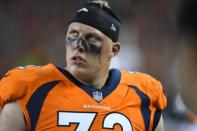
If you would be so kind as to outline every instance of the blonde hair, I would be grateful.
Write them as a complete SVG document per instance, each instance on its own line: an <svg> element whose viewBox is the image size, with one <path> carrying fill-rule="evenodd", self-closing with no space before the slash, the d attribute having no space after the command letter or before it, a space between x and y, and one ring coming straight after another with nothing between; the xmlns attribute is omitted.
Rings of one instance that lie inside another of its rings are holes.
<svg viewBox="0 0 197 131"><path fill-rule="evenodd" d="M105 0L90 0L92 1L88 1L88 3L96 3L100 5L101 7L105 7L110 8L109 3Z"/></svg>

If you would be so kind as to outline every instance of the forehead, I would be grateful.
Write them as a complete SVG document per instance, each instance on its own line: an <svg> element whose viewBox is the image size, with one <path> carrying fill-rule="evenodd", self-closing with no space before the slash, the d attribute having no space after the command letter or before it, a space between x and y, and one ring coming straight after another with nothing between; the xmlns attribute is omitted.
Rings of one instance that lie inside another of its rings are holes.
<svg viewBox="0 0 197 131"><path fill-rule="evenodd" d="M105 36L105 34L95 28L85 24L77 22L73 22L75 23L71 23L68 28L68 32L72 30L74 30L78 31L82 33L93 33L97 34L101 36Z"/></svg>

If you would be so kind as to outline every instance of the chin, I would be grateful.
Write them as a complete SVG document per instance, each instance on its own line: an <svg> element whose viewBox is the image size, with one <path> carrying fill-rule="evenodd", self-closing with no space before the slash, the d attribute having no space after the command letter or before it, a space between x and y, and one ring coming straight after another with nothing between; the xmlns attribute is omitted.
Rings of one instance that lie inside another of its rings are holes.
<svg viewBox="0 0 197 131"><path fill-rule="evenodd" d="M73 67L70 69L70 73L75 76L79 76L87 74L87 70L88 71L86 68L78 67Z"/></svg>

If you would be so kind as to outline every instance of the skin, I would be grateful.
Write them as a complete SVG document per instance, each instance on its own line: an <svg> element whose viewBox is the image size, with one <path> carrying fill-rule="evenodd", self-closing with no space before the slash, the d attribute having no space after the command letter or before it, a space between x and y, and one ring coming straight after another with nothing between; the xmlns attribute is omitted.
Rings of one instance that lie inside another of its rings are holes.
<svg viewBox="0 0 197 131"><path fill-rule="evenodd" d="M67 64L66 69L68 71L80 81L85 84L93 87L98 89L102 88L106 81L108 76L109 67L111 62L111 58L117 54L118 54L120 48L119 43L113 43L111 39L104 34L98 30L94 28L87 25L75 22L76 23L71 23L69 27L67 32L66 43L66 60ZM85 61L85 62L81 64L77 64L73 63L72 58L74 56L78 56L82 57Z"/></svg>
<svg viewBox="0 0 197 131"><path fill-rule="evenodd" d="M107 79L110 65L112 57L118 54L120 47L119 43L115 43L109 38L104 34L98 30L87 25L79 23L71 23L68 29L66 37L66 60L67 66L64 68L71 73L74 77L80 81L85 84L93 87L99 89L103 87ZM16 131L22 131L27 130L24 118L23 113L19 106L16 102L12 102L5 105L3 109L0 109L1 114L0 115L0 131L10 131L14 129ZM163 121L162 116L156 130L157 131L163 131ZM76 56L79 57L79 56L84 60L77 59Z"/></svg>
<svg viewBox="0 0 197 131"><path fill-rule="evenodd" d="M24 118L23 113L21 109L18 104L19 103L13 102L7 104L1 109L0 110L0 131L13 131L13 128L16 131L27 131L27 130Z"/></svg>

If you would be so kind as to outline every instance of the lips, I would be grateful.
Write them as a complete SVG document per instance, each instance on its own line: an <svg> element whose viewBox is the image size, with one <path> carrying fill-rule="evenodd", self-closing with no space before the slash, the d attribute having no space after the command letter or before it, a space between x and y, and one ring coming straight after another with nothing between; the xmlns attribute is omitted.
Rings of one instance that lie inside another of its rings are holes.
<svg viewBox="0 0 197 131"><path fill-rule="evenodd" d="M70 59L76 64L80 64L88 62L85 60L80 56L74 56Z"/></svg>

